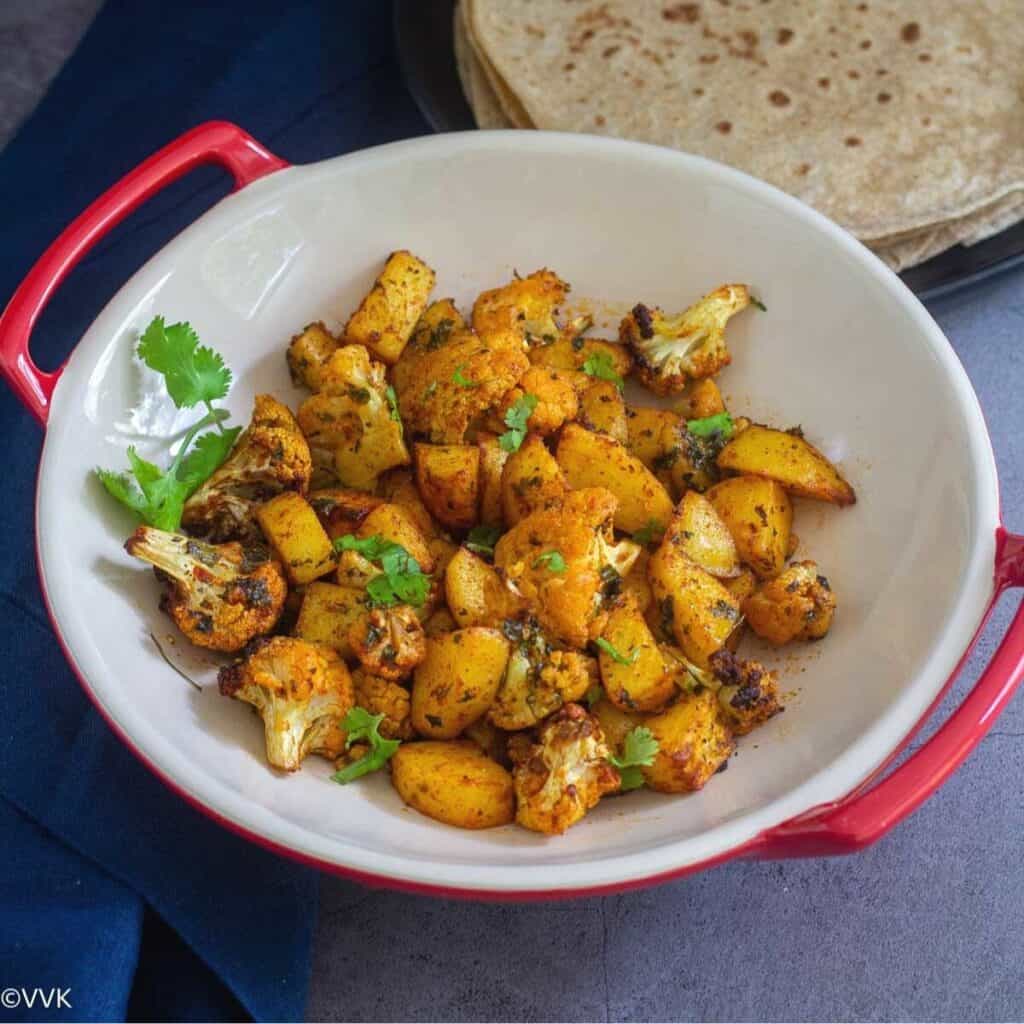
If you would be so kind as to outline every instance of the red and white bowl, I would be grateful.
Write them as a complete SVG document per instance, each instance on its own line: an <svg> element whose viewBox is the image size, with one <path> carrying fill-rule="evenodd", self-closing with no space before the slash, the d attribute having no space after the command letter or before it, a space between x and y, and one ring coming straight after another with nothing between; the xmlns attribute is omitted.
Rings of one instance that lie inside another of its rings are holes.
<svg viewBox="0 0 1024 1024"><path fill-rule="evenodd" d="M1001 529L994 461L981 410L955 353L923 307L892 273L842 230L783 193L731 169L656 147L574 135L504 132L443 135L391 145L303 167L288 167L235 126L212 122L180 138L131 173L83 213L40 259L0 318L0 370L46 430L36 499L39 570L56 634L87 693L118 735L171 787L227 826L283 853L362 880L413 890L496 898L546 897L624 889L670 878L728 859L851 852L871 843L923 802L965 758L1007 703L1024 670L1024 613L1019 613L974 690L927 744L880 782L882 771L932 710L960 666L998 592L1024 582L1022 541ZM336 325L358 301L387 251L408 246L437 269L440 290L462 302L520 270L549 265L573 284L574 295L629 305L640 299L675 309L723 281L749 281L769 309L729 325L734 364L722 377L736 410L783 425L802 423L813 440L843 463L861 499L848 511L803 504L797 511L801 550L817 560L836 588L840 609L828 640L788 664L788 711L742 742L729 770L700 793L679 799L650 793L605 801L568 835L550 840L513 827L476 833L453 830L405 809L383 774L344 788L329 783L330 764L312 757L297 776L276 775L262 756L262 733L247 707L218 696L210 664L179 642L171 656L207 685L198 692L169 668L149 636L172 632L157 608L153 577L122 552L131 525L89 476L94 465L121 467L127 443L154 446L180 425L132 357L138 331L156 314L191 321L203 339L224 353L237 378L229 403L237 423L247 418L255 391L269 390L295 401L284 366L283 347L296 328L318 317ZM227 167L239 187L168 245L123 286L56 374L40 373L27 352L33 322L64 275L102 235L158 189L202 162Z"/></svg>

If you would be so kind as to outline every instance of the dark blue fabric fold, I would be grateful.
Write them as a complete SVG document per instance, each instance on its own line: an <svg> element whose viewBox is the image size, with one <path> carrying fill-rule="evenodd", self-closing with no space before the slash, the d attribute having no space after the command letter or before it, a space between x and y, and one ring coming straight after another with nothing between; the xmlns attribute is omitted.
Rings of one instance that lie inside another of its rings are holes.
<svg viewBox="0 0 1024 1024"><path fill-rule="evenodd" d="M317 874L246 843L215 825L170 792L125 750L92 708L65 663L41 602L35 568L32 500L42 433L4 388L0 392L0 430L5 440L3 519L6 553L0 564L0 700L0 988L70 989L71 1009L4 1009L4 1019L260 1019L299 1019L304 1009L317 896ZM401 82L393 50L389 4L382 2L216 2L165 4L155 0L113 0L105 6L35 114L0 156L0 192L4 197L0 301L5 301L49 242L90 201L154 150L201 121L220 117L237 122L290 162L306 162L428 131ZM37 327L32 350L43 367L59 365L103 305L139 265L228 190L221 173L204 169L157 196L94 250L61 288Z"/></svg>

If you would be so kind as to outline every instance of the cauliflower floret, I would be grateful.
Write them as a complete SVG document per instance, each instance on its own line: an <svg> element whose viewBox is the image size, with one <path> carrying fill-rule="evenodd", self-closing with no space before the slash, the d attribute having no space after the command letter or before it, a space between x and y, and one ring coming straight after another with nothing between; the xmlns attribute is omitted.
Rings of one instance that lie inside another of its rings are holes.
<svg viewBox="0 0 1024 1024"><path fill-rule="evenodd" d="M389 402L384 365L370 359L368 351L361 345L346 345L335 351L320 371L320 390L304 402L298 412L298 423L309 442L314 466L334 474L345 487L372 491L380 474L396 466L411 464L403 436L403 427L397 411Z"/></svg>
<svg viewBox="0 0 1024 1024"><path fill-rule="evenodd" d="M513 775L517 807L516 822L525 828L546 834L561 834L578 821L606 794L619 790L620 776L608 760L610 753L598 721L577 704L569 704L546 720L539 729L534 743L528 745L520 741L510 744L510 754L515 764Z"/></svg>
<svg viewBox="0 0 1024 1024"><path fill-rule="evenodd" d="M511 329L490 335L487 340L468 330L453 330L444 345L424 353L416 360L416 373L396 382L397 397L408 429L414 434L427 436L434 444L461 444L470 426L484 417L520 379L530 366L522 343Z"/></svg>
<svg viewBox="0 0 1024 1024"><path fill-rule="evenodd" d="M775 646L781 646L794 640L816 640L824 637L830 628L836 605L836 599L827 578L819 574L817 564L811 560L793 563L782 574L764 583L742 602L741 610L755 633Z"/></svg>
<svg viewBox="0 0 1024 1024"><path fill-rule="evenodd" d="M395 680L406 677L426 656L425 633L415 610L410 605L396 605L391 607L373 609L354 623L349 631L348 640L353 652L368 672L386 679Z"/></svg>
<svg viewBox="0 0 1024 1024"><path fill-rule="evenodd" d="M518 277L502 287L483 292L477 297L472 314L472 324L475 331L485 340L513 329L528 345L554 343L560 332L554 318L558 308L571 288L552 271L543 268L523 278Z"/></svg>
<svg viewBox="0 0 1024 1024"><path fill-rule="evenodd" d="M729 719L734 735L744 735L783 710L779 697L776 674L768 670L759 662L752 660L741 660L725 648L710 656L709 664L715 678L720 684L717 696L721 707Z"/></svg>
<svg viewBox="0 0 1024 1024"><path fill-rule="evenodd" d="M273 629L282 613L288 592L284 573L279 563L268 559L264 548L245 548L237 542L213 545L176 533L141 525L124 546L128 553L154 566L166 586L160 605L188 639L197 646L227 652L238 651L254 638Z"/></svg>
<svg viewBox="0 0 1024 1024"><path fill-rule="evenodd" d="M578 652L555 650L533 619L507 620L501 628L512 645L502 684L487 717L490 722L499 728L510 731L532 727L568 702L581 699L598 678L596 661Z"/></svg>
<svg viewBox="0 0 1024 1024"><path fill-rule="evenodd" d="M724 336L726 324L732 316L750 304L750 297L746 285L723 285L675 317L666 317L660 309L638 304L620 324L620 341L632 348L637 374L643 384L656 394L664 396L682 392L690 380L712 376L732 361Z"/></svg>
<svg viewBox="0 0 1024 1024"><path fill-rule="evenodd" d="M342 722L353 705L353 685L346 666L332 648L291 637L276 637L255 643L243 660L221 669L218 678L220 693L250 703L264 720L267 760L273 767L286 771L296 771L307 754L316 753L332 759L341 754L346 743Z"/></svg>
<svg viewBox="0 0 1024 1024"><path fill-rule="evenodd" d="M402 354L391 370L392 383L400 391L406 388L417 373L418 360L426 353L434 351L446 345L453 335L466 331L467 324L451 298L444 298L431 303L420 317Z"/></svg>
<svg viewBox="0 0 1024 1024"><path fill-rule="evenodd" d="M498 423L502 432L505 414L527 393L537 398L537 403L529 417L529 431L545 436L555 433L565 423L576 419L579 412L579 400L571 374L541 366L531 366L520 379L518 385L506 394L498 410Z"/></svg>
<svg viewBox="0 0 1024 1024"><path fill-rule="evenodd" d="M405 740L413 737L410 697L409 691L397 683L370 673L361 668L356 668L352 673L355 705L364 709L371 715L385 714L379 726L379 732L384 738Z"/></svg>
<svg viewBox="0 0 1024 1024"><path fill-rule="evenodd" d="M309 447L291 411L270 395L256 395L252 418L229 457L187 500L183 509L182 526L191 533L218 542L229 540L256 540L262 536L255 520L255 512L259 505L283 491L294 491L305 495L309 485L312 467Z"/></svg>
<svg viewBox="0 0 1024 1024"><path fill-rule="evenodd" d="M627 573L641 551L640 546L628 541L614 543L612 523L618 500L604 488L585 488L569 492L560 505L530 513L499 539L495 551L495 565L515 591L523 597L543 628L560 642L578 649L600 636L607 618L605 587Z"/></svg>

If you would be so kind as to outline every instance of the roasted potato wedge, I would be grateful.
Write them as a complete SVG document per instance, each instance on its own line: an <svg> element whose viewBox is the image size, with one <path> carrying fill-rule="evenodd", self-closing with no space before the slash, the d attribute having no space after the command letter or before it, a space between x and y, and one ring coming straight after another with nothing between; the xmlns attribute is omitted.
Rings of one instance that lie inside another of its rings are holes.
<svg viewBox="0 0 1024 1024"><path fill-rule="evenodd" d="M602 697L591 707L590 712L599 722L610 750L615 754L621 754L625 738L636 727L645 723L650 716L641 712L624 710L611 702L606 697Z"/></svg>
<svg viewBox="0 0 1024 1024"><path fill-rule="evenodd" d="M415 524L422 535L428 542L438 535L438 526L423 501L411 469L404 467L390 471L381 478L380 493L387 502L401 507Z"/></svg>
<svg viewBox="0 0 1024 1024"><path fill-rule="evenodd" d="M428 639L426 656L415 670L412 689L412 723L419 734L436 739L450 739L456 737L471 723L485 714L493 703L504 676L509 656L509 642L499 630L480 627L471 627Z"/></svg>
<svg viewBox="0 0 1024 1024"><path fill-rule="evenodd" d="M697 693L684 695L680 701L659 715L646 719L645 724L660 746L652 765L641 768L650 789L668 793L679 793L699 790L727 761L734 749L732 731L713 691L705 689Z"/></svg>
<svg viewBox="0 0 1024 1024"><path fill-rule="evenodd" d="M367 614L365 591L315 580L306 587L294 629L294 635L305 640L334 648L343 659L350 660L355 656L348 638L349 632L353 625Z"/></svg>
<svg viewBox="0 0 1024 1024"><path fill-rule="evenodd" d="M345 342L365 345L375 357L390 365L398 361L421 315L427 307L428 299L435 282L435 272L422 261L405 249L392 253L370 291L348 321L343 332Z"/></svg>
<svg viewBox="0 0 1024 1024"><path fill-rule="evenodd" d="M781 572L788 556L793 514L792 505L786 492L777 481L762 477L744 475L724 480L714 486L706 493L706 497L728 529L734 541L740 560L751 568L760 578L769 578Z"/></svg>
<svg viewBox="0 0 1024 1024"><path fill-rule="evenodd" d="M451 529L467 529L476 524L479 510L480 478L480 457L476 445L436 445L417 443L414 447L416 480L425 505L433 517Z"/></svg>
<svg viewBox="0 0 1024 1024"><path fill-rule="evenodd" d="M588 429L600 433L606 434L621 444L626 444L628 440L628 428L625 404L620 389L614 382L605 380L596 380L583 389L580 397L579 422Z"/></svg>
<svg viewBox="0 0 1024 1024"><path fill-rule="evenodd" d="M663 657L652 634L643 617L632 602L626 602L611 611L601 637L607 644L599 649L598 660L603 686L608 700L624 711L656 712L661 710L678 691L673 676L666 668Z"/></svg>
<svg viewBox="0 0 1024 1024"><path fill-rule="evenodd" d="M673 510L672 501L664 487L638 458L630 454L626 448L608 436L594 433L576 424L568 424L562 431L555 457L571 488L605 487L618 501L615 517L615 528L633 533L653 521L664 524L669 523Z"/></svg>
<svg viewBox="0 0 1024 1024"><path fill-rule="evenodd" d="M378 535L403 547L411 557L415 559L423 573L430 574L435 570L435 559L427 541L406 508L392 503L384 503L375 508L364 520L357 532L358 537L364 539Z"/></svg>
<svg viewBox="0 0 1024 1024"><path fill-rule="evenodd" d="M391 758L391 781L405 803L426 816L453 826L468 829L484 829L512 823L515 816L515 802L512 776L506 769L487 756L476 743L468 740L432 741L403 744Z"/></svg>
<svg viewBox="0 0 1024 1024"><path fill-rule="evenodd" d="M688 419L702 419L717 415L725 411L725 405L718 387L713 378L708 377L694 382L687 395Z"/></svg>
<svg viewBox="0 0 1024 1024"><path fill-rule="evenodd" d="M287 351L287 361L292 379L296 384L302 384L314 391L320 388L320 370L340 344L322 322L318 321L307 325L301 332L292 338Z"/></svg>
<svg viewBox="0 0 1024 1024"><path fill-rule="evenodd" d="M660 618L670 628L675 641L689 659L701 667L707 667L710 656L724 645L740 620L739 603L721 583L694 563L670 537L666 537L649 561L648 573Z"/></svg>
<svg viewBox="0 0 1024 1024"><path fill-rule="evenodd" d="M719 468L737 473L766 477L777 481L790 493L843 506L855 504L856 498L854 490L830 461L798 432L786 432L751 423L748 428L737 434L724 446L717 458Z"/></svg>
<svg viewBox="0 0 1024 1024"><path fill-rule="evenodd" d="M568 488L562 470L539 436L529 435L517 451L511 454L503 469L501 487L501 500L504 520L507 527L512 527L531 513L556 506L562 501Z"/></svg>
<svg viewBox="0 0 1024 1024"><path fill-rule="evenodd" d="M502 505L502 480L504 467L510 455L500 444L497 436L490 434L483 434L477 437L477 445L480 461L479 506L479 522L484 525L501 527L504 523Z"/></svg>
<svg viewBox="0 0 1024 1024"><path fill-rule="evenodd" d="M285 569L290 581L296 585L307 584L333 571L336 563L333 544L320 522L315 511L306 499L294 492L288 491L278 495L258 508L256 517L260 527Z"/></svg>
<svg viewBox="0 0 1024 1024"><path fill-rule="evenodd" d="M695 491L687 491L680 501L666 534L693 562L718 579L733 578L741 573L740 562L733 536L709 499Z"/></svg>
<svg viewBox="0 0 1024 1024"><path fill-rule="evenodd" d="M343 535L354 533L373 509L383 503L383 499L365 492L337 487L319 489L309 493L307 499L314 510L328 535L332 540Z"/></svg>
<svg viewBox="0 0 1024 1024"><path fill-rule="evenodd" d="M450 611L460 627L484 626L497 627L504 619L514 617L521 608L521 603L503 582L494 567L464 548L460 548L448 564L445 574L445 596Z"/></svg>

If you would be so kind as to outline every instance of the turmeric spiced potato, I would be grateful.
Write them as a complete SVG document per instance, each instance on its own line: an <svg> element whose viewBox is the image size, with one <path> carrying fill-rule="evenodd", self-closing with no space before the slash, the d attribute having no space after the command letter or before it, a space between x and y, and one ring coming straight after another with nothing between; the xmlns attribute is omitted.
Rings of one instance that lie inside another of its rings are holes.
<svg viewBox="0 0 1024 1024"><path fill-rule="evenodd" d="M312 753L333 759L339 784L382 770L406 805L437 821L469 830L516 824L541 835L562 834L606 798L643 787L675 795L699 791L724 767L740 739L784 710L779 670L741 654L745 631L775 647L825 638L836 613L836 595L817 562L797 552L792 495L844 506L855 503L853 486L799 430L780 430L731 414L716 377L734 359L726 340L728 322L757 301L744 284L724 284L671 316L635 297L614 338L595 337L593 318L566 310L570 286L549 268L520 276L481 293L470 307L431 297L436 275L419 256L402 249L388 256L369 291L338 332L316 320L299 329L283 352L292 380L310 391L294 413L271 395L258 395L249 427L190 493L178 529L141 525L126 548L156 569L164 591L161 605L189 641L235 658L220 671L220 691L254 707L263 719L268 762L292 772Z"/></svg>

